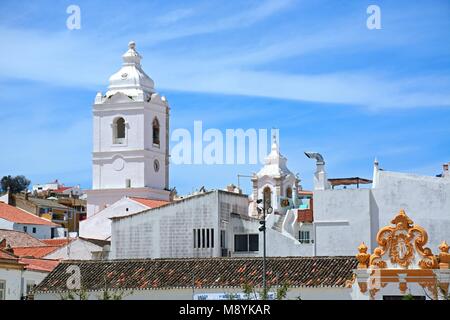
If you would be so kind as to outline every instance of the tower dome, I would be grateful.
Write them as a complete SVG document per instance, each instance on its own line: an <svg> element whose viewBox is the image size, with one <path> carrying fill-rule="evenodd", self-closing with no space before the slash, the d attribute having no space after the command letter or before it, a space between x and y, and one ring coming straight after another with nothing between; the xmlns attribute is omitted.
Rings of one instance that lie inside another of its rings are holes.
<svg viewBox="0 0 450 320"><path fill-rule="evenodd" d="M154 81L142 70L141 63L142 56L136 51L136 45L134 41L128 43L128 49L122 57L123 61L121 69L109 78L109 86L106 95L108 97L118 92L119 92L132 97L136 97L142 95L144 99L148 98L151 94L155 92L154 87Z"/></svg>

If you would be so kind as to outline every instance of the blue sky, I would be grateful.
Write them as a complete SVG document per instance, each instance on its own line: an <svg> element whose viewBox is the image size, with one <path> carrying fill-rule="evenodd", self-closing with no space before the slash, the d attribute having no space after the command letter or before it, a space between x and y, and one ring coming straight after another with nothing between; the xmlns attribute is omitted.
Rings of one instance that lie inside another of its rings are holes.
<svg viewBox="0 0 450 320"><path fill-rule="evenodd" d="M324 155L330 177L359 176L371 178L373 160L377 156L383 169L434 175L441 172L441 164L450 160L450 1L366 1L362 0L328 1L275 0L271 1L69 1L4 1L0 3L0 115L2 131L0 165L0 175L24 174L35 183L47 182L57 178L67 184L79 184L88 189L91 184L91 161L92 137L91 110L96 91L106 92L109 76L118 70L128 42L134 39L143 58L143 69L154 79L158 91L167 96L171 106L171 129L184 128L192 130L194 120L202 120L204 128L280 128L281 152L288 158L289 169L300 174L304 188L311 188L314 163L303 155L303 150L316 150ZM220 188L231 182L237 183L236 174L247 174L259 170L259 165L171 165L171 185L183 194L204 185L209 188ZM381 7L381 30L370 30L366 28L367 8L371 3ZM81 30L66 29L67 8L72 3L81 8ZM247 192L251 182L244 180L240 183Z"/></svg>

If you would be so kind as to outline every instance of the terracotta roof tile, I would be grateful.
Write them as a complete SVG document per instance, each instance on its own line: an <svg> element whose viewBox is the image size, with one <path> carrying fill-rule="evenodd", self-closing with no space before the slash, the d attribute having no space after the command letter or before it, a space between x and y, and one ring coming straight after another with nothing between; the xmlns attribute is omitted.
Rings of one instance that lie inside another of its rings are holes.
<svg viewBox="0 0 450 320"><path fill-rule="evenodd" d="M156 208L167 204L170 203L169 201L159 200L150 199L134 197L131 197L131 199L150 208Z"/></svg>
<svg viewBox="0 0 450 320"><path fill-rule="evenodd" d="M5 250L0 248L0 259L7 260L18 261L18 257Z"/></svg>
<svg viewBox="0 0 450 320"><path fill-rule="evenodd" d="M13 222L18 223L24 224L39 225L46 225L53 226L57 227L58 225L48 220L44 219L20 209L0 201L0 218Z"/></svg>
<svg viewBox="0 0 450 320"><path fill-rule="evenodd" d="M6 239L6 243L12 247L28 247L45 246L44 242L37 239L26 233L21 231L11 230L0 229L0 241L4 239Z"/></svg>
<svg viewBox="0 0 450 320"><path fill-rule="evenodd" d="M55 251L61 247L57 246L42 246L40 247L17 247L13 248L14 253L16 256L23 257L28 257L41 258Z"/></svg>
<svg viewBox="0 0 450 320"><path fill-rule="evenodd" d="M25 269L30 270L49 272L53 271L59 263L59 261L57 260L42 259L26 258L20 258L19 261L21 263L26 264Z"/></svg>
<svg viewBox="0 0 450 320"><path fill-rule="evenodd" d="M56 246L61 247L66 245L70 242L74 240L72 237L72 239L62 238L56 238L52 239L46 239L40 240L45 244L46 244L50 246Z"/></svg>
<svg viewBox="0 0 450 320"><path fill-rule="evenodd" d="M262 258L205 258L201 259L157 259L98 261L64 261L42 281L36 291L66 291L66 281L70 275L65 271L69 265L79 265L82 276L82 286L88 290L103 290L106 282L109 289L136 289L191 288L194 279L195 286L204 288L219 287L240 287L244 284L260 285L262 281L261 268ZM274 258L267 258L267 280L269 284L286 283L291 287L344 287L346 281L352 278L353 270L358 265L355 257L292 257Z"/></svg>

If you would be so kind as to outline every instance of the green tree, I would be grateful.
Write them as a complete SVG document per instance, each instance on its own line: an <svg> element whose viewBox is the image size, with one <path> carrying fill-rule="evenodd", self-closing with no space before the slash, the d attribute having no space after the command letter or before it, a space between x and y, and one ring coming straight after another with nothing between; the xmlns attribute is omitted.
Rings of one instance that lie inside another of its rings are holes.
<svg viewBox="0 0 450 320"><path fill-rule="evenodd" d="M20 192L25 190L29 187L30 183L30 179L29 181L25 176L21 175L15 176L13 177L9 175L8 176L4 176L0 181L0 191L3 192L7 192L7 191L9 187L10 192L13 193L20 193Z"/></svg>

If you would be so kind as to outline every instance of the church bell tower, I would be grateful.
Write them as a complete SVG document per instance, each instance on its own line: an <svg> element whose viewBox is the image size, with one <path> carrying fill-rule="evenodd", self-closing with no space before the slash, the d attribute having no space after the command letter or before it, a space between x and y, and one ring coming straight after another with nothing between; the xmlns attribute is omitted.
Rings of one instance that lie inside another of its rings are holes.
<svg viewBox="0 0 450 320"><path fill-rule="evenodd" d="M141 66L141 57L136 50L135 42L130 42L127 50L123 56L123 63L121 69L110 77L108 90L106 94L98 93L93 106L93 181L92 190L88 190L88 217L125 196L164 200L169 200L169 105L164 96L160 96L154 89L154 82L143 70Z"/></svg>

